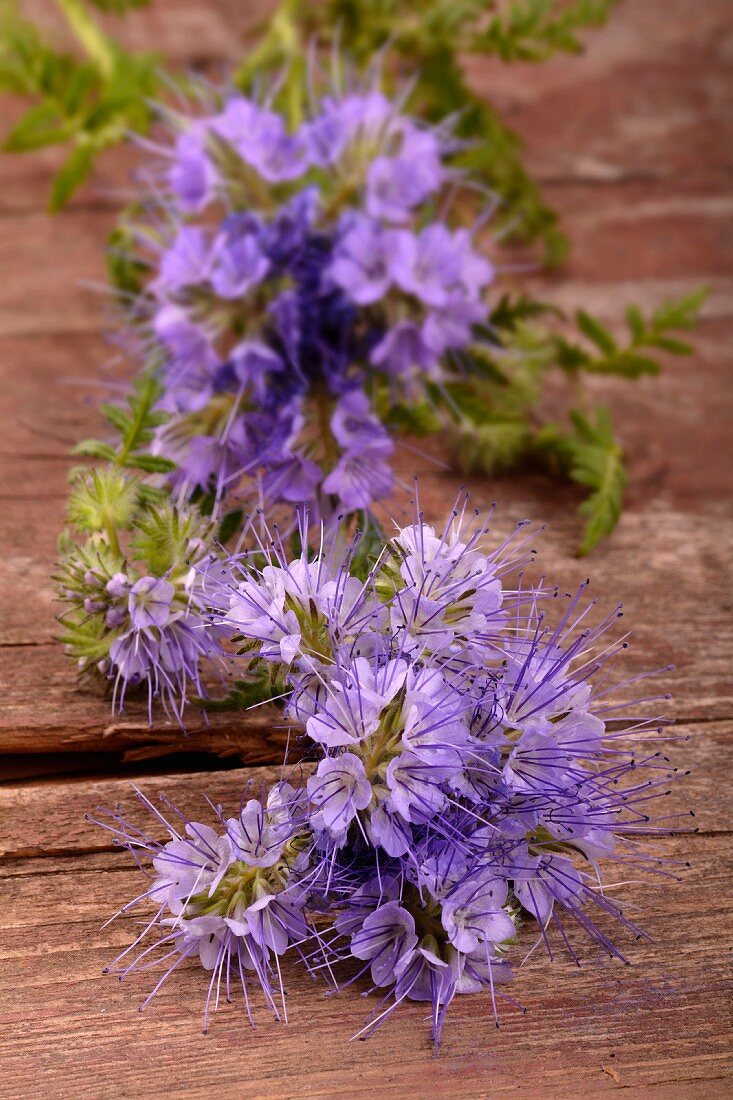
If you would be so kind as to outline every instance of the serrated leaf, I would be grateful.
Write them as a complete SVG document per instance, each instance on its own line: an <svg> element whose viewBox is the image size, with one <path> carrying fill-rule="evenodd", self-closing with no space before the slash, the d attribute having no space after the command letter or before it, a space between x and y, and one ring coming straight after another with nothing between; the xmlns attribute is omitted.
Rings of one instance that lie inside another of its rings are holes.
<svg viewBox="0 0 733 1100"><path fill-rule="evenodd" d="M707 287L698 288L679 298L666 301L652 313L652 327L657 330L662 330L670 328L690 328L696 326L699 311L709 293Z"/></svg>
<svg viewBox="0 0 733 1100"><path fill-rule="evenodd" d="M80 442L72 448L71 454L76 455L80 455L112 462L116 459L116 452L114 448L108 444L98 440L89 439Z"/></svg>
<svg viewBox="0 0 733 1100"><path fill-rule="evenodd" d="M64 124L60 121L58 112L52 103L42 102L29 110L10 132L3 143L4 151L16 153L30 151L52 144L66 141L74 134L75 126L71 123Z"/></svg>
<svg viewBox="0 0 733 1100"><path fill-rule="evenodd" d="M641 310L636 304L630 304L626 310L626 320L632 336L635 342L639 342L642 338L646 328L645 321Z"/></svg>
<svg viewBox="0 0 733 1100"><path fill-rule="evenodd" d="M673 354L683 356L692 354L694 350L693 346L687 342L668 336L661 335L652 337L647 340L647 345L667 351Z"/></svg>
<svg viewBox="0 0 733 1100"><path fill-rule="evenodd" d="M149 5L150 0L88 0L93 6L104 12L117 15L121 15L127 11L143 8Z"/></svg>
<svg viewBox="0 0 733 1100"><path fill-rule="evenodd" d="M520 324L547 314L551 314L561 319L564 315L562 310L552 304L533 299L523 294L514 299L506 292L491 312L491 326L495 329L504 329L515 332ZM487 338L491 337L492 333L490 329L486 333Z"/></svg>
<svg viewBox="0 0 733 1100"><path fill-rule="evenodd" d="M603 407L597 407L595 423L578 409L571 412L571 418L576 431L575 436L568 437L564 442L570 457L569 476L579 484L589 487L593 491L579 508L580 514L586 518L584 537L577 553L583 557L614 530L620 516L627 479L622 449L615 439L610 411Z"/></svg>
<svg viewBox="0 0 733 1100"><path fill-rule="evenodd" d="M586 520L584 536L578 550L578 556L584 556L597 546L600 541L611 534L619 520L623 505L623 498L627 480L622 453L609 451L605 454L602 476L599 481L598 488L579 506L579 512Z"/></svg>
<svg viewBox="0 0 733 1100"><path fill-rule="evenodd" d="M525 419L503 419L483 420L479 423L463 420L460 424L451 426L447 434L448 442L454 461L463 473L481 473L491 475L512 467L526 451L531 432Z"/></svg>
<svg viewBox="0 0 733 1100"><path fill-rule="evenodd" d="M133 454L127 456L123 464L129 468L138 469L148 473L168 473L174 471L177 467L175 462L163 456L148 454Z"/></svg>
<svg viewBox="0 0 733 1100"><path fill-rule="evenodd" d="M584 369L590 373L619 375L631 379L636 379L644 375L657 375L660 370L659 364L649 356L633 350L621 350L604 359L591 360L584 364Z"/></svg>
<svg viewBox="0 0 733 1100"><path fill-rule="evenodd" d="M617 349L617 345L611 334L599 321L584 310L578 310L575 315L578 326L583 333L600 351L608 356L613 355Z"/></svg>
<svg viewBox="0 0 733 1100"><path fill-rule="evenodd" d="M560 337L555 340L556 357L557 365L563 370L571 374L585 368L594 361L585 349Z"/></svg>
<svg viewBox="0 0 733 1100"><path fill-rule="evenodd" d="M92 168L96 150L91 143L86 143L77 147L71 154L66 163L54 178L49 203L50 210L55 213L63 208L73 193L87 178Z"/></svg>
<svg viewBox="0 0 733 1100"><path fill-rule="evenodd" d="M216 699L200 697L191 700L206 711L214 713L227 712L241 712L268 702L281 702L280 698L283 693L283 684L277 680L273 681L265 674L253 680L237 680L226 696Z"/></svg>
<svg viewBox="0 0 733 1100"><path fill-rule="evenodd" d="M130 426L130 417L120 406L109 403L101 403L100 410L105 419L121 432L128 430Z"/></svg>
<svg viewBox="0 0 733 1100"><path fill-rule="evenodd" d="M375 517L368 512L361 512L358 517L361 536L350 562L350 574L364 582L378 560L384 549L386 539L383 531Z"/></svg>

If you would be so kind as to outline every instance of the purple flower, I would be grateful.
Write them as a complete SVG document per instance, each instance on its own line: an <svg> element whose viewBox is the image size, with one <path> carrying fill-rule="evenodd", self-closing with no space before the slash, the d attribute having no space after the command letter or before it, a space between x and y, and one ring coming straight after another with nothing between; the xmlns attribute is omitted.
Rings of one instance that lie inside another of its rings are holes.
<svg viewBox="0 0 733 1100"><path fill-rule="evenodd" d="M168 183L180 206L183 213L198 213L205 208L214 196L218 181L218 177L206 149L206 127L204 123L195 122L176 139L168 175Z"/></svg>
<svg viewBox="0 0 733 1100"><path fill-rule="evenodd" d="M162 629L168 622L171 615L171 605L175 592L174 586L162 577L143 576L130 588L129 601L129 610L132 626L137 630L148 630L153 627Z"/></svg>
<svg viewBox="0 0 733 1100"><path fill-rule="evenodd" d="M378 730L380 714L403 688L408 668L407 663L399 659L378 663L361 655L338 664L325 691L319 694L314 714L307 720L307 731L311 739L329 748L355 745L374 734Z"/></svg>
<svg viewBox="0 0 733 1100"><path fill-rule="evenodd" d="M410 752L403 752L389 763L386 773L386 782L389 789L390 804L393 810L406 820L420 822L430 818L443 809L446 804L446 797L444 791L444 783L461 763L457 757L446 763L436 764Z"/></svg>
<svg viewBox="0 0 733 1100"><path fill-rule="evenodd" d="M372 217L398 223L405 222L413 209L441 187L446 177L442 163L439 143L432 133L408 127L403 134L399 155L390 157L382 155L372 161L367 174L366 209Z"/></svg>
<svg viewBox="0 0 733 1100"><path fill-rule="evenodd" d="M256 973L270 1002L270 976L278 956L291 949L316 973L336 974L341 960L357 960L389 1002L359 1035L375 1030L405 999L426 1001L431 1007L433 1039L438 1044L449 1003L458 995L488 989L496 1011L496 986L511 976L507 963L518 922L535 921L549 947L552 937L574 950L564 922L572 920L610 955L622 957L606 931L607 917L640 934L604 886L602 859L647 866L638 840L663 826L650 820L650 801L667 790L674 774L654 746L656 722L633 715L628 729L593 677L613 650L604 639L598 659L591 651L618 614L617 609L591 627L580 589L553 627L546 625L541 603L557 590L511 585L506 572L524 563L524 534L490 548L486 522L464 520L460 501L442 532L425 523L419 512L386 543L365 578L351 575L356 545L345 546L324 526L318 552L308 550L308 519L301 522L302 551L294 558L276 533L257 526L253 550L223 565L207 563L199 589L190 579L187 604L168 577L131 578L88 560L83 566L84 615L96 616L124 606L128 619L110 650L111 673L126 686L137 679L163 692L198 674L196 638L228 630L245 677L264 663L283 686L285 722L304 725L315 766L302 791L279 782L265 800L244 796L238 813L213 829L179 815L164 844L110 816L124 845L151 855L155 878L142 898L158 907L146 929L157 928L175 966L183 958L197 958L216 984L232 972ZM371 411L362 391L345 393L331 424L334 442L348 449L370 449Z"/></svg>
<svg viewBox="0 0 733 1100"><path fill-rule="evenodd" d="M506 881L497 878L478 875L461 883L451 891L442 906L442 922L450 941L456 949L467 954L472 954L487 944L498 944L513 937L515 933L514 922L502 907L506 900L508 889Z"/></svg>
<svg viewBox="0 0 733 1100"><path fill-rule="evenodd" d="M367 831L371 842L375 848L382 848L389 856L399 857L408 853L412 846L412 837L403 817L390 811L384 802L380 802L371 811L367 825Z"/></svg>
<svg viewBox="0 0 733 1100"><path fill-rule="evenodd" d="M231 145L241 158L271 184L297 178L305 172L309 163L307 142L303 136L287 134L282 116L241 96L232 96L228 100L222 112L209 123L215 134Z"/></svg>
<svg viewBox="0 0 733 1100"><path fill-rule="evenodd" d="M327 757L319 764L316 775L310 778L307 785L308 793L315 807L312 822L316 829L325 830L334 838L343 839L350 824L359 811L366 809L372 799L372 789L360 759L352 753L347 752L335 757Z"/></svg>
<svg viewBox="0 0 733 1100"><path fill-rule="evenodd" d="M244 297L250 290L264 279L270 269L270 262L262 250L259 233L246 222L242 227L234 221L214 240L210 278L211 284L215 293L226 300Z"/></svg>
<svg viewBox="0 0 733 1100"><path fill-rule="evenodd" d="M454 294L447 297L445 307L429 313L422 327L422 337L427 347L438 357L443 355L447 349L463 347L471 343L473 326L486 321L487 315L486 309L480 302L469 300L459 294Z"/></svg>
<svg viewBox="0 0 733 1100"><path fill-rule="evenodd" d="M221 364L207 334L191 321L183 308L173 303L161 306L156 312L153 323L154 332L168 354L164 368L165 374L165 392L161 405L166 411L177 412L197 411L205 407L213 394L216 373Z"/></svg>
<svg viewBox="0 0 733 1100"><path fill-rule="evenodd" d="M455 289L460 280L462 268L462 257L457 248L454 236L445 225L437 223L425 227L417 237L404 231L399 234L399 248L396 252L392 268L393 279L401 289L417 297L428 306L439 308L448 305L451 291Z"/></svg>
<svg viewBox="0 0 733 1100"><path fill-rule="evenodd" d="M320 113L304 127L304 133L313 162L324 166L332 164L343 156L346 151L361 144L367 147L387 138L394 129L394 108L388 98L378 91L371 91L364 93L354 93L339 99L327 97L320 103Z"/></svg>
<svg viewBox="0 0 733 1100"><path fill-rule="evenodd" d="M569 858L547 854L540 856L526 856L514 870L514 892L524 909L533 915L543 929L549 924L555 902L566 903L571 911L581 902L584 891L582 879Z"/></svg>
<svg viewBox="0 0 733 1100"><path fill-rule="evenodd" d="M404 954L398 965L394 990L397 1001L407 998L411 1000L431 1002L440 1023L434 1030L435 1040L439 1041L444 1010L454 997L457 983L455 967L445 960L434 950L430 939L426 937L411 954Z"/></svg>
<svg viewBox="0 0 733 1100"><path fill-rule="evenodd" d="M413 322L406 321L399 323L389 330L378 344L373 349L370 355L370 362L387 373L397 377L425 374L429 376L434 372L437 362L437 356L424 339L421 328Z"/></svg>
<svg viewBox="0 0 733 1100"><path fill-rule="evenodd" d="M351 390L339 399L330 422L331 429L334 437L342 448L369 447L375 444L381 445L387 439L384 427L371 410L369 399L362 390Z"/></svg>
<svg viewBox="0 0 733 1100"><path fill-rule="evenodd" d="M344 291L350 300L360 305L366 305L376 302L385 296L392 282L392 253L395 235L382 230L377 223L363 216L354 218L335 249L333 260L328 270L330 279Z"/></svg>
<svg viewBox="0 0 733 1100"><path fill-rule="evenodd" d="M351 936L350 953L361 960L369 960L372 979L377 987L394 984L396 971L405 957L410 957L418 942L413 916L396 901L390 901L368 914L360 928Z"/></svg>
<svg viewBox="0 0 733 1100"><path fill-rule="evenodd" d="M174 914L181 913L190 897L205 891L212 893L233 861L232 849L227 836L220 837L210 826L196 822L188 822L184 829L185 836L171 840L161 848L151 861L157 876L151 894L154 900L163 901Z"/></svg>
<svg viewBox="0 0 733 1100"><path fill-rule="evenodd" d="M203 228L195 226L181 226L172 242L162 253L159 274L151 287L161 298L166 294L175 294L190 286L203 283L209 278L211 265L211 252L206 233Z"/></svg>
<svg viewBox="0 0 733 1100"><path fill-rule="evenodd" d="M260 401L266 397L269 376L284 369L284 362L270 347L258 341L243 341L232 349L229 358L237 380L249 389Z"/></svg>
<svg viewBox="0 0 733 1100"><path fill-rule="evenodd" d="M253 974L276 1018L281 1018L273 986L271 957L283 954L292 943L302 940L310 932L303 912L308 896L308 885L300 880L310 864L307 852L299 843L287 849L285 844L297 836L300 826L292 822L288 798L294 793L285 785L275 789L266 808L252 799L234 821L235 841L218 810L219 830L188 819L178 808L163 800L173 813L174 825L144 795L136 792L143 806L154 815L157 831L162 823L171 839L163 843L135 824L130 823L117 811L101 811L97 823L112 832L117 842L130 851L140 866L141 855L150 859L156 876L151 887L117 914L125 912L146 899L152 900L158 910L132 945L121 953L109 969L121 977L135 969L147 970L151 953L156 946L165 948L161 961L166 971L144 1003L148 1003L169 975L188 958L197 958L212 975L205 1006L204 1023L205 1031L215 988L214 1009L218 1008L218 989L223 980L229 1001L231 984L239 983L250 1022L252 1018L247 988ZM273 814L282 828L277 865L257 857L262 848L249 830L270 827ZM130 952L151 937L153 941L129 961ZM279 978L278 1000L284 1008L284 991Z"/></svg>
<svg viewBox="0 0 733 1100"><path fill-rule="evenodd" d="M300 454L295 453L270 461L262 477L262 486L264 494L268 499L298 504L310 502L323 477L323 472L317 464Z"/></svg>
<svg viewBox="0 0 733 1100"><path fill-rule="evenodd" d="M107 593L114 598L126 598L129 592L131 585L128 575L125 573L115 573L106 584L105 588ZM94 582L93 576L90 583Z"/></svg>
<svg viewBox="0 0 733 1100"><path fill-rule="evenodd" d="M295 802L295 792L288 784L280 784L271 788L265 806L258 799L251 799L242 807L238 817L227 820L227 835L234 858L243 860L248 866L271 867L280 859L283 847L293 834L293 819L291 807Z"/></svg>
<svg viewBox="0 0 733 1100"><path fill-rule="evenodd" d="M388 494L393 486L393 473L388 461L394 448L391 441L386 437L363 448L355 447L346 451L334 468L323 481L323 491L337 497L342 508L351 511L369 507L372 502Z"/></svg>

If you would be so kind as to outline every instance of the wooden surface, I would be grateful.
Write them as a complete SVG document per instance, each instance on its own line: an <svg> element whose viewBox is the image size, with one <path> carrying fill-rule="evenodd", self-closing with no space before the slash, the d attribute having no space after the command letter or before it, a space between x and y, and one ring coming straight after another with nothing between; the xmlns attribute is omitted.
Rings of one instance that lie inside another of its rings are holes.
<svg viewBox="0 0 733 1100"><path fill-rule="evenodd" d="M583 564L571 556L579 534L574 490L528 474L471 484L477 506L500 500L500 531L525 515L550 522L541 542L540 566L569 587L589 572L602 600L624 600L634 639L628 671L675 663L659 680L679 720L675 762L694 771L671 797L670 811L695 806L700 833L660 840L659 850L690 865L677 884L626 886L624 895L656 942L629 945L630 968L585 951L582 968L537 953L518 974L511 991L528 1011L506 1008L497 1032L483 996L460 997L451 1010L439 1059L432 1058L422 1007L410 1005L368 1043L349 1043L370 1007L354 988L328 999L295 969L286 973L291 1021L287 1029L269 1022L263 1008L253 1033L233 1007L219 1013L208 1037L200 1036L203 977L195 967L179 972L142 1016L134 1010L152 984L146 974L120 985L99 971L131 937L132 922L99 926L136 888L136 872L82 816L99 803L129 802L130 776L152 793L162 789L193 811L205 792L234 806L245 775L267 778L280 755L284 733L266 717L193 723L187 739L163 723L151 733L140 707L112 719L105 698L74 684L73 670L56 647L51 569L56 533L62 521L69 446L94 424L93 400L102 368L112 370L102 298L88 284L103 277L102 248L130 157L115 152L65 215L51 221L42 209L57 152L0 161L0 421L0 727L2 890L0 1045L0 1097L224 1096L295 1097L589 1097L624 1089L639 1097L733 1097L731 1049L733 689L731 676L733 507L731 347L733 343L733 137L730 71L733 55L733 21L729 0L627 0L581 59L559 59L541 68L476 63L472 75L527 138L531 166L564 219L575 248L563 272L535 281L543 296L572 307L585 304L612 322L631 299L647 305L704 282L711 287L693 361L669 362L661 378L636 385L595 383L619 416L632 463L629 507L615 536ZM178 63L216 67L237 54L237 31L265 6L228 0L155 0L126 23L129 44L154 47ZM453 497L458 481L404 451L399 461L405 479L418 472L426 510L438 519ZM27 10L50 19L46 0L27 0Z"/></svg>

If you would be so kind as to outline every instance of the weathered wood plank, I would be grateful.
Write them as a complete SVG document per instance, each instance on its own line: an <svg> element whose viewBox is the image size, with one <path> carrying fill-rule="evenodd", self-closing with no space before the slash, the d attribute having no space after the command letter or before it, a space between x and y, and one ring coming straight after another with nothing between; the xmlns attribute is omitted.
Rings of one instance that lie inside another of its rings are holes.
<svg viewBox="0 0 733 1100"><path fill-rule="evenodd" d="M0 842L0 858L13 859L113 850L109 835L83 819L99 805L110 807L120 802L140 820L143 816L132 793L133 782L147 793L162 793L191 815L209 814L202 797L205 793L213 802L235 803L246 786L267 787L284 773L294 781L311 770L312 764L298 762L298 743L290 742L289 762L283 765L283 745L270 766L152 776L48 778L0 786L0 819L6 822ZM689 771L679 782L670 783L671 793L663 807L670 829L690 834L696 829L707 835L733 832L733 802L716 802L708 797L716 775L733 768L733 722L728 720L702 724L679 724L670 732L675 739L663 746L673 765L679 766L679 774ZM688 815L694 807L694 820Z"/></svg>
<svg viewBox="0 0 733 1100"><path fill-rule="evenodd" d="M140 810L132 793L131 780L119 778L92 779L87 777L78 780L40 781L0 789L0 818L7 823L0 844L0 860L64 855L114 850L110 834L84 820L84 814L93 814L99 805L109 808L120 802L140 816ZM187 813L208 815L210 811L203 800L204 793L214 802L224 801L236 805L245 786L250 783L258 791L269 788L282 774L281 766L274 766L202 773L192 773L143 779L135 782L150 797L163 793Z"/></svg>
<svg viewBox="0 0 733 1100"><path fill-rule="evenodd" d="M68 663L55 645L47 647L24 647L0 651L3 669L0 683L10 688L3 711L4 728L0 734L0 778L3 770L2 755L6 753L35 753L60 752L82 754L100 752L124 754L127 760L144 759L172 753L202 751L255 764L276 762L281 759L289 735L280 715L263 709L248 715L212 715L208 719L193 708L187 716L185 733L176 723L156 714L154 728L149 727L146 700L132 699L122 715L110 713L110 699L102 692L79 686ZM28 665L34 674L24 678L21 673Z"/></svg>
<svg viewBox="0 0 733 1100"><path fill-rule="evenodd" d="M290 1021L287 1029L270 1022L258 1003L257 1030L251 1034L237 1008L225 1005L204 1040L198 1033L206 979L193 964L174 975L142 1016L133 1010L156 980L151 974L132 977L122 985L100 976L100 969L136 934L131 919L100 930L100 923L136 890L140 877L123 854L95 853L89 855L14 861L4 888L5 916L0 945L6 977L3 990L4 1067L0 1095L9 1099L43 1088L62 1096L159 1095L242 1095L265 1099L297 1096L415 1096L430 1054L424 1005L409 1005L368 1043L348 1044L374 1003L359 996L359 982L337 997L323 997L317 985L285 962ZM669 839L658 846L671 859L693 860L682 881L659 888L638 883L623 890L628 904L642 907L637 917L656 942L625 944L632 966L625 968L585 949L580 970L560 956L551 964L540 950L518 972L511 992L528 1011L524 1016L511 1006L501 1009L502 1029L493 1026L487 997L460 997L451 1009L440 1057L430 1061L430 1096L486 1097L518 1092L527 1097L588 1097L626 1086L647 1097L657 1085L664 1096L725 1095L730 1072L725 931L731 919L730 871L726 838Z"/></svg>
<svg viewBox="0 0 733 1100"><path fill-rule="evenodd" d="M658 3L648 0L627 0L602 31L585 35L585 52L571 61L562 55L540 65L505 64L481 57L468 61L475 88L484 91L525 138L529 167L544 179L582 177L600 182L636 178L667 180L671 190L728 179L731 171L730 140L725 137L733 124L730 82L727 78L730 10L726 0L710 0L701 6L692 0Z"/></svg>

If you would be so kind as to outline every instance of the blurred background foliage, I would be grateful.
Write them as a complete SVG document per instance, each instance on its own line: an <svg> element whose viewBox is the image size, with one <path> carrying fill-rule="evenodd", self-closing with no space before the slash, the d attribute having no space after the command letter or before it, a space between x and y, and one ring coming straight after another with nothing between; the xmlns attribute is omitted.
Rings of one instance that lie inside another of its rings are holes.
<svg viewBox="0 0 733 1100"><path fill-rule="evenodd" d="M338 48L365 70L384 51L386 77L396 83L408 77L414 81L411 109L431 121L455 113L457 134L471 143L462 160L503 203L498 216L511 223L513 235L543 244L545 263L558 264L567 250L567 241L522 162L522 143L487 100L472 94L460 61L472 55L497 57L504 61L541 62L559 52L576 53L582 48L580 32L604 24L617 0L324 0L282 0L266 23L249 34L243 62L235 72L234 83L245 90L264 73L286 73L281 94L287 98L294 122L306 99L308 55L314 42L322 52ZM153 101L167 98L172 81L185 91L187 79L164 72L165 59L152 52L129 52L99 25L100 13L122 15L128 10L145 6L151 0L50 0L64 17L80 48L77 54L61 50L23 14L19 0L0 0L0 89L30 98L33 104L4 140L5 150L20 152L55 143L68 144L71 151L52 188L51 208L58 211L88 175L97 155L132 132L146 133L153 119Z"/></svg>
<svg viewBox="0 0 733 1100"><path fill-rule="evenodd" d="M465 76L465 59L493 56L504 62L542 62L558 53L574 54L582 49L582 32L604 25L618 0L323 0L281 0L268 20L243 37L243 60L232 76L233 85L246 92L270 78L277 82L279 104L297 126L307 105L314 52L334 60L342 56L365 72L378 65L392 91L410 81L410 111L432 122L453 115L456 134L466 142L458 160L497 201L494 234L535 246L538 263L558 265L567 253L568 239L522 162L522 142L487 99L476 97ZM623 451L607 407L593 405L581 381L589 374L634 379L659 372L658 351L687 355L692 349L675 334L694 327L704 291L664 304L646 318L635 305L626 310L627 336L621 341L586 311L577 311L572 325L555 309L527 298L502 297L491 318L498 355L472 366L473 390L453 394L459 416L447 439L454 460L464 471L491 474L529 462L583 486L588 493L580 508L586 526L579 553L586 553L613 530L621 512L627 478ZM22 153L59 143L70 151L54 179L49 200L51 211L59 211L89 175L98 156L133 133L146 134L155 120L158 104L195 90L195 78L166 70L166 60L153 51L129 52L102 26L100 15L120 16L150 0L52 0L79 46L73 53L62 49L24 15L19 0L0 0L0 90L30 100L27 110L4 137L5 151ZM130 247L131 238L124 213L109 251L111 281L127 293L136 291L142 271ZM545 379L550 369L566 379L569 397L564 422L548 422L537 413ZM383 411L394 428L420 435L436 430L429 409L399 407Z"/></svg>

